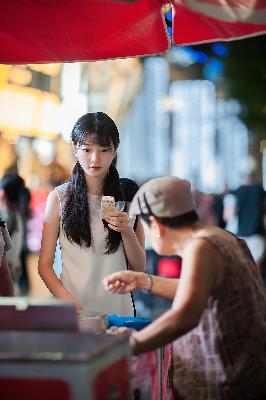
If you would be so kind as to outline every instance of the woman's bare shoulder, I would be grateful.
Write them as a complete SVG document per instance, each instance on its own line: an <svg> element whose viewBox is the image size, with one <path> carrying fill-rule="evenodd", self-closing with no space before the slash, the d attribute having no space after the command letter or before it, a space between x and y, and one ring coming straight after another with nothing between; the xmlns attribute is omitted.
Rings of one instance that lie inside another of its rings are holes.
<svg viewBox="0 0 266 400"><path fill-rule="evenodd" d="M49 216L60 216L60 200L58 192L54 189L48 194L46 202L46 206L45 213L46 217Z"/></svg>

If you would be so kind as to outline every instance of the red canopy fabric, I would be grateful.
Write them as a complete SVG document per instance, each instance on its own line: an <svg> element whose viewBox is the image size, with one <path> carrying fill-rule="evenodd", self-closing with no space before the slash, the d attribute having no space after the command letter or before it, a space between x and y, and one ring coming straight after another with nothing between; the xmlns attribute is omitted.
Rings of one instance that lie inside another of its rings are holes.
<svg viewBox="0 0 266 400"><path fill-rule="evenodd" d="M173 43L180 45L212 41L228 40L266 33L266 0L174 0L173 37Z"/></svg>
<svg viewBox="0 0 266 400"><path fill-rule="evenodd" d="M166 29L162 14L161 7L167 1L161 0L139 0L130 2L95 0L10 0L2 2L0 17L0 63L25 63L65 61L84 61L155 54L166 51L170 45L170 41L166 33Z"/></svg>
<svg viewBox="0 0 266 400"><path fill-rule="evenodd" d="M170 46L162 11L162 7L170 1L164 0L45 0L10 0L2 2L0 18L0 63L7 63L11 64L24 63L83 61L158 54L166 51ZM173 29L173 40L175 44L187 44L230 39L265 33L266 29L266 0L172 0L174 10Z"/></svg>

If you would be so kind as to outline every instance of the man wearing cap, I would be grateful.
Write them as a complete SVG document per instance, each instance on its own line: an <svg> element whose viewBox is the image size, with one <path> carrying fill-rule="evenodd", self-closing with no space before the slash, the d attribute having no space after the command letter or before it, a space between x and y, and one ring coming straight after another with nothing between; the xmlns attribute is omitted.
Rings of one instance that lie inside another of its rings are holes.
<svg viewBox="0 0 266 400"><path fill-rule="evenodd" d="M174 397L179 399L200 400L220 399L225 400L259 400L266 399L266 295L259 271L244 241L218 227L204 226L199 222L189 182L173 177L159 177L151 180L144 184L135 195L130 210L131 216L140 216L146 234L156 252L161 255L177 255L182 257L182 272L179 280L170 279L148 275L142 272L124 271L113 274L105 278L103 282L108 292L124 294L136 289L146 289L159 296L173 300L172 307L147 327L131 335L130 344L134 355L139 354L172 342L172 368L171 379Z"/></svg>

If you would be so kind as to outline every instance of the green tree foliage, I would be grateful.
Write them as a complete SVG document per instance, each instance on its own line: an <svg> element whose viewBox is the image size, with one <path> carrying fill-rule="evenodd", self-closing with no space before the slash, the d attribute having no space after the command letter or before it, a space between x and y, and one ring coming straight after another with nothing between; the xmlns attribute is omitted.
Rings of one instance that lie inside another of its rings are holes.
<svg viewBox="0 0 266 400"><path fill-rule="evenodd" d="M261 139L266 139L266 35L252 37L239 40L226 42L221 42L228 48L228 54L225 58L215 55L212 50L212 43L193 46L195 49L204 51L210 58L214 57L220 60L224 65L224 69L222 79L217 84L222 90L227 98L232 97L238 99L243 108L242 112L240 116L250 130L256 132Z"/></svg>
<svg viewBox="0 0 266 400"><path fill-rule="evenodd" d="M230 42L227 43L229 52L228 57L224 60L225 66L224 74L226 90L228 96L233 97L239 100L243 107L243 111L241 117L250 129L258 133L261 138L266 138L266 36L259 36L257 37Z"/></svg>

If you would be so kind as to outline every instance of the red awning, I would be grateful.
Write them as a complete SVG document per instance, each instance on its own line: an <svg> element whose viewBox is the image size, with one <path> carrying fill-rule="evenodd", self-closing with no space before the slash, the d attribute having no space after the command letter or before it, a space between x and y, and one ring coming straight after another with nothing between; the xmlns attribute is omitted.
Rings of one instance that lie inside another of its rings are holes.
<svg viewBox="0 0 266 400"><path fill-rule="evenodd" d="M179 45L224 40L229 40L251 36L266 33L266 0L174 0L173 36L173 42Z"/></svg>
<svg viewBox="0 0 266 400"><path fill-rule="evenodd" d="M66 61L83 61L154 54L166 51L169 45L161 12L161 7L164 2L157 0L141 0L134 2L126 2L99 0L9 0L1 3L0 28L0 63L24 63Z"/></svg>
<svg viewBox="0 0 266 400"><path fill-rule="evenodd" d="M0 18L0 63L34 63L74 61L82 61L157 54L166 51L170 45L163 16L162 7L170 1L163 0L39 0L11 0L2 2ZM175 44L184 44L236 38L256 34L263 34L266 30L266 0L173 0L174 14L173 39Z"/></svg>

